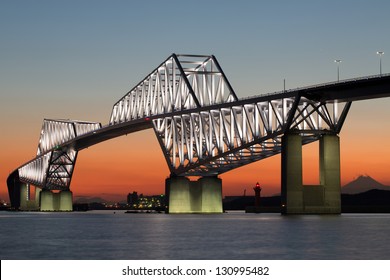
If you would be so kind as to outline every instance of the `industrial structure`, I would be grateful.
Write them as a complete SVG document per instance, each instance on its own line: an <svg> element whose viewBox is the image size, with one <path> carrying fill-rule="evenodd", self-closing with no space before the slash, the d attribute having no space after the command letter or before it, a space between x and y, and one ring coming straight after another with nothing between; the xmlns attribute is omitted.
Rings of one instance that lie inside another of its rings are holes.
<svg viewBox="0 0 390 280"><path fill-rule="evenodd" d="M218 175L238 167L282 153L282 195L281 212L287 214L324 213L340 213L340 157L339 134L353 101L390 96L390 74L334 82L241 99L238 98L215 57L211 55L182 55L172 54L138 84L114 104L109 123L103 127L100 123L66 120L44 120L42 128L36 157L18 168L8 176L7 182L11 203L14 208L23 210L36 209L43 211L72 211L71 179L79 150L122 135L150 128L154 130L170 170L170 176L166 181L166 192L169 213L222 213L222 181ZM320 140L320 186L305 186L302 182L302 145ZM29 195L30 184L37 188L34 201ZM193 176L201 177L196 181L189 180Z"/></svg>

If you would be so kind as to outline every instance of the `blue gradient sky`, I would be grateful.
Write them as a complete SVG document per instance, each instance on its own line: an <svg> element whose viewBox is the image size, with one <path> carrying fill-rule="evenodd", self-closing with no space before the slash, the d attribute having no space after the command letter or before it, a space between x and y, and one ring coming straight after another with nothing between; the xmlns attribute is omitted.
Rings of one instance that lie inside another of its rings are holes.
<svg viewBox="0 0 390 280"><path fill-rule="evenodd" d="M35 155L42 118L65 118L108 122L113 104L155 67L172 53L212 54L216 56L239 97L281 90L285 78L287 88L291 88L336 80L337 76L335 59L341 59L340 72L341 79L379 73L379 58L375 51L383 50L383 72L390 72L390 38L388 34L390 1L186 1L10 1L0 0L0 97L1 136L0 165L0 193L5 192L5 181L9 172ZM390 168L389 98L354 104L341 135L344 148L344 181L352 180L355 175L367 173L390 185L390 175L382 167ZM87 168L88 159L93 160L104 148L109 150L119 144L115 143L88 149L84 156L80 153L75 175L82 176L78 169ZM150 184L163 190L163 181L168 174L162 155L155 139L151 139L156 155L156 168L160 168L165 175L156 177ZM126 155L131 155L138 138L153 137L152 132L132 137ZM359 170L351 165L347 151L360 157ZM235 171L230 175L226 175L227 190L234 194L233 182L229 185L229 178L239 176L241 171ZM277 164L258 163L246 171L266 169ZM263 175L259 171L242 184L260 180ZM105 165L107 158L115 162L115 155L106 155L100 164ZM276 183L270 183L271 192L276 192ZM110 185L109 179L102 179L102 185ZM129 185L123 177L123 192ZM92 176L104 169L90 170ZM130 186L142 188L142 182ZM272 177L280 176L277 169ZM78 185L78 176L73 183ZM146 165L154 165L145 160Z"/></svg>

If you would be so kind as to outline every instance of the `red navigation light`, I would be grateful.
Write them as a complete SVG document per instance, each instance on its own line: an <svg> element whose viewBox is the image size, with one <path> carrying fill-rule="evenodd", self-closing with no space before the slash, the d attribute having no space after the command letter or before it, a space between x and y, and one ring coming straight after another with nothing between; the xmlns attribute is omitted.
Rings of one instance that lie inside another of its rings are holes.
<svg viewBox="0 0 390 280"><path fill-rule="evenodd" d="M260 187L259 183L257 181L256 186L256 187Z"/></svg>

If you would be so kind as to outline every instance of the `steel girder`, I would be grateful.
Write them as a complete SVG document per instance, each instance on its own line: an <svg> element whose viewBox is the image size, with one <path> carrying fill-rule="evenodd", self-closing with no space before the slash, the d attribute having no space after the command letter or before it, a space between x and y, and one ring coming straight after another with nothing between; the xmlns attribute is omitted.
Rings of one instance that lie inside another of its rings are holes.
<svg viewBox="0 0 390 280"><path fill-rule="evenodd" d="M324 100L320 101L313 96L305 96L305 87L301 90L238 100L229 82L215 57L203 55L179 55L173 54L116 103L113 107L109 127L150 117L153 122L154 129L172 174L204 176L219 174L243 165L277 154L281 151L281 136L289 130L301 133L305 144L316 140L324 133L339 133L350 106L351 102L341 105L334 101ZM41 132L36 159L19 168L20 180L43 188L54 189L68 189L70 183L78 152L69 145L62 145L70 142L78 136L100 129L101 125L97 123L63 120L44 120Z"/></svg>
<svg viewBox="0 0 390 280"><path fill-rule="evenodd" d="M110 125L126 122L151 116L160 115L172 112L235 101L237 97L222 70L217 60L214 56L198 55L179 55L173 54L131 90L114 105L110 120Z"/></svg>
<svg viewBox="0 0 390 280"><path fill-rule="evenodd" d="M41 131L40 136L38 147L37 156L41 155L60 145L73 139L76 137L101 128L101 123L70 120L56 120L44 119Z"/></svg>
<svg viewBox="0 0 390 280"><path fill-rule="evenodd" d="M19 173L19 177L20 181L27 183L29 183L42 188L44 187L44 183L46 178L46 174L49 166L49 160L51 156L51 152L49 152L39 156L32 161L24 165L18 169Z"/></svg>
<svg viewBox="0 0 390 280"><path fill-rule="evenodd" d="M327 133L338 134L340 130L351 104L350 102L341 104L334 102L328 103L315 101L305 98L299 94L287 95L277 97L270 95L270 96L251 99L215 106L211 109L203 108L190 112L163 118L158 118L153 120L156 133L165 155L171 173L178 175L195 176L207 176L220 174L243 165L272 156L281 152L281 137L285 132L300 133L303 137L303 145L318 140L321 135Z"/></svg>
<svg viewBox="0 0 390 280"><path fill-rule="evenodd" d="M77 156L77 151L70 146L66 147L61 147L61 145L79 136L101 128L101 123L67 120L53 120L45 119L43 123L38 146L37 157L33 160L18 169L20 181L32 184L43 189L56 190L65 190L69 188Z"/></svg>
<svg viewBox="0 0 390 280"><path fill-rule="evenodd" d="M338 133L351 103L339 116L337 104L316 102L299 94L284 93L278 99L271 95L259 102L245 101L238 101L234 91L215 57L211 56L173 54L161 64L114 105L110 120L110 125L162 115L173 114L169 117L153 118L154 129L171 172L178 175L198 175L203 176L219 174L240 166L280 153L281 137L287 130L299 130L303 134L305 143L317 140L321 133ZM185 112L192 109L200 111L190 113ZM213 109L201 109L214 105Z"/></svg>

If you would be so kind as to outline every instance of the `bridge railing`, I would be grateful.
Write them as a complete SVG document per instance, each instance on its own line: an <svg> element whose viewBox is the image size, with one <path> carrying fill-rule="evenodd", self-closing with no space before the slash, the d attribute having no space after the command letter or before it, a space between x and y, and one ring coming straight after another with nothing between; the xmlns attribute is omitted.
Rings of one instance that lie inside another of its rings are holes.
<svg viewBox="0 0 390 280"><path fill-rule="evenodd" d="M239 100L245 100L252 99L260 97L277 95L289 93L293 93L298 91L311 90L312 90L332 85L338 85L352 82L365 81L365 80L381 78L386 77L390 77L390 73L386 73L386 74L365 76L357 78L345 79L339 81L335 81L327 82L309 86L301 87L294 88L285 90L277 91L269 93L263 93L245 97L240 98Z"/></svg>

